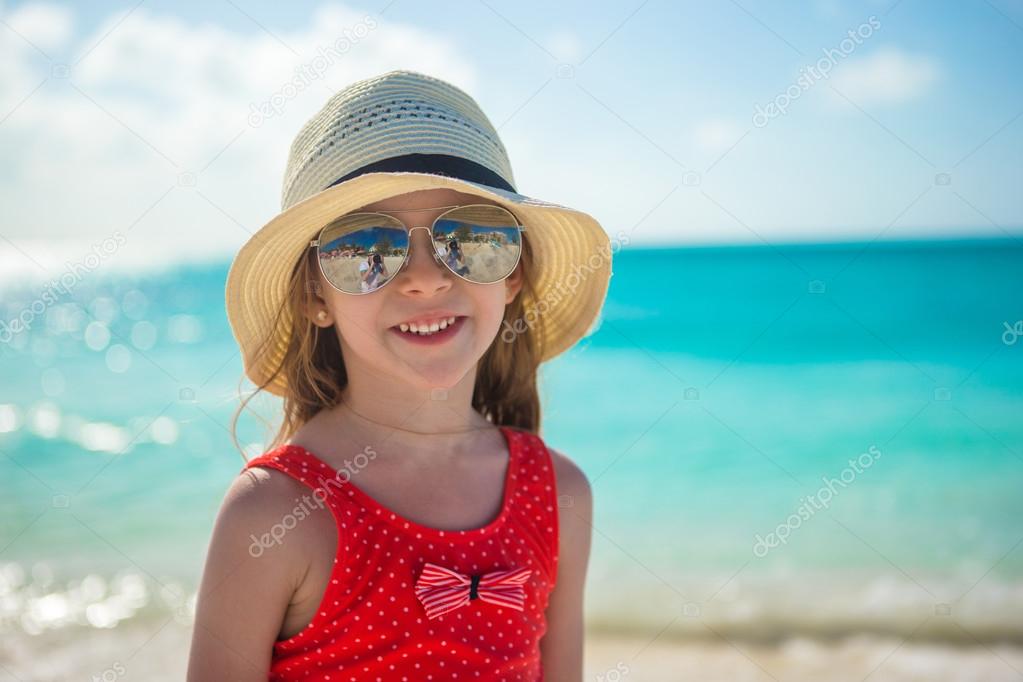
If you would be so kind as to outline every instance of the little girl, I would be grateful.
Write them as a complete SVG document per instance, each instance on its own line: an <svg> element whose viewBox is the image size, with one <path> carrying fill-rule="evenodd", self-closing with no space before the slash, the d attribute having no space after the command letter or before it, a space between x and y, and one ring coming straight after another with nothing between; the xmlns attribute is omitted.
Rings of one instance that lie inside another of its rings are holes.
<svg viewBox="0 0 1023 682"><path fill-rule="evenodd" d="M569 458L547 447L541 437L537 368L589 332L606 297L611 262L608 236L586 213L518 194L505 149L488 119L468 94L444 81L411 71L393 71L353 84L330 99L294 140L284 180L283 211L251 238L233 261L227 280L226 310L250 380L283 399L283 423L267 450L247 462L228 490L215 524L198 597L188 677L191 682L262 680L582 680L583 592L591 539L592 501L588 480ZM359 266L371 258L383 266L371 291L363 291ZM445 245L456 238L461 248L457 271L444 262Z"/></svg>

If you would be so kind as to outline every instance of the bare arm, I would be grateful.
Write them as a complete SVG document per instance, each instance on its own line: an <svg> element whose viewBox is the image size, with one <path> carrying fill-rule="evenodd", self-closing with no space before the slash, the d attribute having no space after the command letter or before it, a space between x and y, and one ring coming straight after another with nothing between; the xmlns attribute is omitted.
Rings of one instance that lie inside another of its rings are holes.
<svg viewBox="0 0 1023 682"><path fill-rule="evenodd" d="M590 553L593 503L590 485L584 474L572 460L549 448L554 461L559 499L559 557L556 584L551 594L546 613L548 628L540 644L545 679L557 682L580 682L583 678L584 629L583 614L584 583Z"/></svg>
<svg viewBox="0 0 1023 682"><path fill-rule="evenodd" d="M270 531L294 506L293 498L302 493L301 484L280 472L251 468L237 477L227 492L215 524L199 589L187 677L188 682L263 682L267 680L272 649L291 598L304 573L301 556L288 542L296 543L300 538L284 537L281 545L269 544L265 547L253 540Z"/></svg>

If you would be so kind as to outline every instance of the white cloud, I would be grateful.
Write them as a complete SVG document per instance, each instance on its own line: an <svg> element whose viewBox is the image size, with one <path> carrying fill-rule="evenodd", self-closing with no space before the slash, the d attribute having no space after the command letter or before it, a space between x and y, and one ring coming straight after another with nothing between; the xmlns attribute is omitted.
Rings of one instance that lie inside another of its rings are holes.
<svg viewBox="0 0 1023 682"><path fill-rule="evenodd" d="M849 61L841 63L832 73L830 81L835 88L858 105L863 106L893 104L908 101L924 95L940 77L940 69L935 60L925 55L913 55L892 47L883 47L868 55L861 57L850 57ZM840 96L828 90L836 102L845 102Z"/></svg>
<svg viewBox="0 0 1023 682"><path fill-rule="evenodd" d="M582 44L578 36L570 31L564 30L551 35L546 42L546 46L550 51L560 62L565 63L576 64L582 57Z"/></svg>
<svg viewBox="0 0 1023 682"><path fill-rule="evenodd" d="M34 3L19 7L5 18L6 23L23 39L44 50L51 50L63 46L71 36L74 24L71 12L65 7L47 3Z"/></svg>
<svg viewBox="0 0 1023 682"><path fill-rule="evenodd" d="M5 85L0 91L0 142L9 164L0 191L5 218L0 241L0 263L19 262L42 275L21 250L48 268L79 258L118 229L129 239L109 260L111 264L229 255L279 210L280 185L290 144L299 129L336 90L351 82L400 67L431 73L473 92L476 76L456 40L344 6L325 6L312 13L305 28L289 31L236 33L208 23L195 24L142 7L107 17L87 35L73 35L72 16L49 5L30 3L9 18L42 46L68 45L49 57L72 64L69 78L54 77L51 63L37 51L0 42L0 71ZM280 112L254 127L249 124L250 105L265 101L295 79L299 67L307 70L306 86L284 102ZM181 173L196 173L196 187L176 185Z"/></svg>
<svg viewBox="0 0 1023 682"><path fill-rule="evenodd" d="M722 151L732 146L743 135L744 129L730 121L719 119L711 119L699 123L693 131L693 141L701 149L712 152Z"/></svg>

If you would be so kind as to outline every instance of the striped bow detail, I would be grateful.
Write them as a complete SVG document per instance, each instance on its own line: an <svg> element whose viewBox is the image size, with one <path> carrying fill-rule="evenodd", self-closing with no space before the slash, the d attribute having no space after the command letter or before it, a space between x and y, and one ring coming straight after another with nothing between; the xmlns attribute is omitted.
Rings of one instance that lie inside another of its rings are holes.
<svg viewBox="0 0 1023 682"><path fill-rule="evenodd" d="M522 611L524 606L524 584L532 573L531 569L519 568L468 576L436 564L426 563L415 585L415 593L425 608L428 618L433 619L467 604L474 598L497 605Z"/></svg>

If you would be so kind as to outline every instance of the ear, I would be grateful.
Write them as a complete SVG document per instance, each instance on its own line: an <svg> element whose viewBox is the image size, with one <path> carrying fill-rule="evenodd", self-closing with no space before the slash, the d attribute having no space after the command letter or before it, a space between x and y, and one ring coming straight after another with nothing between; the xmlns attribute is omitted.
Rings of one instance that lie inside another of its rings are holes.
<svg viewBox="0 0 1023 682"><path fill-rule="evenodd" d="M311 303L307 306L306 315L311 322L315 325L324 328L330 327L333 323L332 317L328 308L324 305L315 305Z"/></svg>
<svg viewBox="0 0 1023 682"><path fill-rule="evenodd" d="M511 303L516 297L521 290L523 285L523 265L521 259L512 274L504 280L506 291L506 305Z"/></svg>
<svg viewBox="0 0 1023 682"><path fill-rule="evenodd" d="M305 284L307 292L305 307L304 311L307 318L315 325L321 327L330 327L333 323L332 316L328 307L322 296L322 285L317 276L312 276Z"/></svg>

